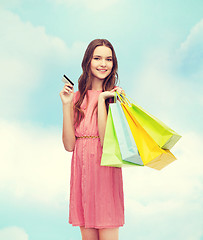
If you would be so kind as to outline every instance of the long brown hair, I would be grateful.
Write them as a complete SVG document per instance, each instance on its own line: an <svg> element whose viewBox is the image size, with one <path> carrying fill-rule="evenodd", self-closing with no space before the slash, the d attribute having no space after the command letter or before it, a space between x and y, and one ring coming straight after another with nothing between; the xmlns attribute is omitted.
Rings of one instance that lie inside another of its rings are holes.
<svg viewBox="0 0 203 240"><path fill-rule="evenodd" d="M114 49L112 45L108 40L104 39L96 39L92 41L91 41L86 50L83 58L82 65L83 72L79 78L78 83L79 97L75 104L74 109L75 109L76 117L76 122L78 125L85 115L80 107L83 101L86 94L87 94L87 100L88 98L88 92L87 92L91 87L92 82L91 81L91 77L92 77L91 73L90 64L93 57L93 53L96 47L101 46L105 46L111 49L112 53L113 65L111 73L109 74L103 82L102 91L107 91L112 90L117 83L118 81L118 75L117 71L118 67L118 64L116 56Z"/></svg>

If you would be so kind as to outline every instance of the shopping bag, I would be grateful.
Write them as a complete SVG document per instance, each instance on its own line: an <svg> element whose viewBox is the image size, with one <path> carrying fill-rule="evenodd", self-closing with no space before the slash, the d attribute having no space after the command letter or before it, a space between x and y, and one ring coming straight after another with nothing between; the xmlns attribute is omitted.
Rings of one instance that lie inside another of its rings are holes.
<svg viewBox="0 0 203 240"><path fill-rule="evenodd" d="M119 102L117 101L114 103L109 105L109 107L111 111L114 127L118 141L121 154L122 160L138 164L139 165L143 165L143 163L139 153L135 142L131 131L121 106Z"/></svg>
<svg viewBox="0 0 203 240"><path fill-rule="evenodd" d="M130 107L126 104L121 103L121 105L129 125L135 141L139 152L143 162L146 166L159 170L160 170L175 160L176 160L175 156L168 150L161 149L157 144L145 130L138 122L132 113Z"/></svg>
<svg viewBox="0 0 203 240"><path fill-rule="evenodd" d="M122 158L120 150L118 141L115 130L112 115L110 106L109 108L107 120L105 133L101 160L101 166L121 167L136 166L138 166L136 164L122 160Z"/></svg>
<svg viewBox="0 0 203 240"><path fill-rule="evenodd" d="M170 128L160 120L149 113L139 106L134 103L130 102L129 97L125 96L127 95L119 94L117 93L120 100L124 103L126 103L131 106L129 110L139 123L147 132L161 148L170 150L177 142L181 137L179 134Z"/></svg>

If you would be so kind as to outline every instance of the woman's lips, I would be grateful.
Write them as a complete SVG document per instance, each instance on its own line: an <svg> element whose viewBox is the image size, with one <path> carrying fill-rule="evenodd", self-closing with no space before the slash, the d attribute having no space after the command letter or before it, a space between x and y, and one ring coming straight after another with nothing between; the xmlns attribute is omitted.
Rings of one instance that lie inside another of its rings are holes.
<svg viewBox="0 0 203 240"><path fill-rule="evenodd" d="M96 69L101 72L106 72L108 70L104 69Z"/></svg>

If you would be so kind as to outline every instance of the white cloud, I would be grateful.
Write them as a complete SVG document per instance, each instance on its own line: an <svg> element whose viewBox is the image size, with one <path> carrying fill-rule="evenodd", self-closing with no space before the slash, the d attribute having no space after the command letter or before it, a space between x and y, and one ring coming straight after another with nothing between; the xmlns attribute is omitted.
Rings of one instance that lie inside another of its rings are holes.
<svg viewBox="0 0 203 240"><path fill-rule="evenodd" d="M178 65L179 63L179 67L183 74L187 74L191 79L191 77L196 81L201 79L202 81L203 75L203 19L195 25L191 30L185 41L181 43L180 48L178 51L179 57L178 55L179 60Z"/></svg>
<svg viewBox="0 0 203 240"><path fill-rule="evenodd" d="M8 0L10 1L5 0L1 0L0 5L6 7L10 7L8 8L13 7L19 6L22 2L22 0Z"/></svg>
<svg viewBox="0 0 203 240"><path fill-rule="evenodd" d="M67 6L68 7L73 5L79 7L84 7L90 10L98 12L108 8L114 5L120 1L121 0L103 0L102 2L98 2L93 0L48 0L54 2L57 4L63 4Z"/></svg>
<svg viewBox="0 0 203 240"><path fill-rule="evenodd" d="M2 63L5 62L5 68L1 70L2 79L6 79L10 83L15 83L17 78L17 85L24 86L29 79L29 86L32 87L38 82L38 78L35 76L31 77L34 72L40 73L40 72L45 64L44 61L51 57L55 57L57 60L61 59L61 61L68 58L67 57L70 51L67 47L63 40L56 37L47 35L44 27L40 26L36 27L29 22L24 22L20 19L18 15L12 13L1 8L0 7L1 20L0 24L1 32L1 59L0 57ZM25 76L21 77L21 66L20 68L20 72L17 71L20 65L24 66L23 70L27 73L26 82L24 77ZM12 62L10 67L9 60ZM18 65L15 67L17 61ZM28 65L29 67L28 71L27 69ZM30 74L31 68L32 70Z"/></svg>
<svg viewBox="0 0 203 240"><path fill-rule="evenodd" d="M203 84L202 80L203 76L203 50L202 46L203 32L203 21L201 21L192 28L191 32L179 46L177 45L175 50L167 46L159 46L148 52L144 59L143 64L138 74L134 77L135 81L134 89L133 93L136 98L137 103L171 127L175 130L179 123L179 128L187 124L190 118L187 114L191 114L193 119L197 112L201 111L202 105L202 100ZM197 123L199 119L195 118L193 122ZM185 118L189 118L188 119L184 122Z"/></svg>
<svg viewBox="0 0 203 240"><path fill-rule="evenodd" d="M203 40L203 19L202 19L191 29L190 34L189 34L184 42L182 42L180 47L181 51L186 51L190 49L194 46L197 46L201 48L200 51L203 49L203 44L202 46Z"/></svg>
<svg viewBox="0 0 203 240"><path fill-rule="evenodd" d="M132 78L135 79L133 87L131 89L132 93L129 93L134 100L146 110L161 120L175 130L177 127L175 123L177 115L175 110L180 102L184 102L184 104L189 100L187 94L189 90L187 84L183 84L176 74L173 74L172 67L171 56L167 49L163 48L154 49L149 53L148 53L138 74ZM193 93L190 94L195 97L193 100L198 97Z"/></svg>
<svg viewBox="0 0 203 240"><path fill-rule="evenodd" d="M28 240L28 236L26 232L22 229L18 227L14 226L10 227L8 227L6 228L0 229L0 239L3 240Z"/></svg>
<svg viewBox="0 0 203 240"><path fill-rule="evenodd" d="M202 172L203 166L202 155L200 151L203 140L203 136L197 134L192 132L187 132L176 146L173 148L173 152L178 159L160 172L146 167L141 167L123 168L124 191L125 201L125 213L127 222L126 229L135 226L137 238L143 240L148 239L147 234L143 235L144 229L148 229L151 239L163 239L157 235L161 228L164 233L164 239L168 240L171 231L175 233L173 240L185 239L188 240L192 239L196 240L202 233L203 212L202 201L203 181ZM1 146L0 161L1 166L0 171L0 190L1 194L8 195L17 201L26 202L60 208L64 207L69 198L69 185L71 161L71 154L65 151L62 144L61 135L61 131L56 128L51 128L43 129L42 127L15 123L11 123L1 120L0 125L0 130L1 134L0 141ZM179 231L182 225L186 226L187 231L183 232ZM192 227L189 227L191 223L190 219L192 219ZM195 227L196 231L192 232Z"/></svg>
<svg viewBox="0 0 203 240"><path fill-rule="evenodd" d="M137 238L138 239L152 239L163 239L170 240L172 234L174 240L184 239L188 240L192 239L197 240L203 235L203 231L202 227L203 223L203 208L202 204L203 190L203 177L202 173L203 165L201 147L203 140L203 136L197 134L192 132L187 132L172 151L178 159L163 170L158 171L145 167L123 169L125 202L126 210L128 219L126 219L129 223L130 227L134 226ZM184 231L182 228L184 225Z"/></svg>
<svg viewBox="0 0 203 240"><path fill-rule="evenodd" d="M17 200L29 201L42 204L51 205L56 207L65 206L61 203L67 202L69 198L69 180L70 176L71 154L64 150L61 138L61 133L60 129L52 128L51 127L46 129L28 124L9 123L5 121L1 120L0 125L0 133L1 131L0 142L1 146L0 161L1 166L0 171L0 189L1 193L8 194Z"/></svg>
<svg viewBox="0 0 203 240"><path fill-rule="evenodd" d="M171 233L174 233L174 240L184 239L189 240L193 239L196 240L203 234L202 228L203 218L202 196L203 188L203 178L202 174L203 164L201 151L200 151L203 140L203 136L197 134L192 132L187 132L183 137L173 148L173 152L178 159L160 172L146 167L141 167L123 168L124 191L125 201L125 213L127 222L125 227L126 231L133 226L136 233L137 239L153 239L161 240L163 239L170 240ZM0 161L1 166L0 171L0 190L1 194L8 195L16 201L27 202L59 208L66 206L63 203L68 201L69 191L69 184L71 160L71 154L67 152L63 149L60 130L56 128L51 128L43 129L42 127L15 123L11 123L1 120L0 125L0 130L1 134L0 141L1 146ZM178 231L185 225L185 231ZM162 234L159 236L161 228Z"/></svg>
<svg viewBox="0 0 203 240"><path fill-rule="evenodd" d="M63 40L57 37L48 35L44 27L42 26L34 26L29 22L23 22L19 17L19 16L0 7L0 13L1 17L0 26L1 31L0 46L1 44L0 53L0 64L1 68L0 73L0 100L1 116L7 117L7 116L11 117L26 110L30 107L26 100L29 95L44 79L47 74L47 69L49 68L53 71L53 66L66 66L66 64L71 63L77 58L82 56L80 55L84 50L85 43L81 42L75 42L69 49Z"/></svg>

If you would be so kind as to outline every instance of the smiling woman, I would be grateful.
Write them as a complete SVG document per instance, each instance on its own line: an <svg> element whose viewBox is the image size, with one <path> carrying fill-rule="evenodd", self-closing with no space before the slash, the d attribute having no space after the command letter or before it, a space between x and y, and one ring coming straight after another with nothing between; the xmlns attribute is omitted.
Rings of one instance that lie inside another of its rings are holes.
<svg viewBox="0 0 203 240"><path fill-rule="evenodd" d="M79 79L79 91L75 93L73 87L66 83L60 94L63 105L63 140L64 146L67 151L73 151L71 166L70 195L69 216L69 222L74 226L79 226L83 240L104 240L109 239L114 240L118 240L118 235L119 227L124 226L124 199L123 192L122 169L113 167L101 166L102 147L106 125L108 108L108 99L114 96L116 90L121 91L121 89L115 86L117 81L117 61L113 46L108 40L102 39L96 39L89 44L85 53L82 64L83 72Z"/></svg>

